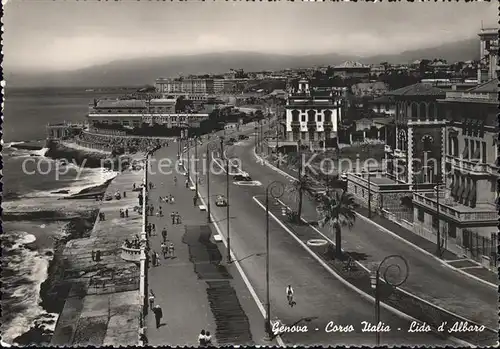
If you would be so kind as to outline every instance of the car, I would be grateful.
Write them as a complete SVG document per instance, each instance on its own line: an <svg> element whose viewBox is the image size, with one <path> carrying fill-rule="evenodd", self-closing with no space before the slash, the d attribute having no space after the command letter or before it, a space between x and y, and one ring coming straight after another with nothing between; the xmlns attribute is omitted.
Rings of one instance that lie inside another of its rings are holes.
<svg viewBox="0 0 500 349"><path fill-rule="evenodd" d="M237 142L236 138L233 137L229 139L229 143L230 142L236 143Z"/></svg>
<svg viewBox="0 0 500 349"><path fill-rule="evenodd" d="M239 135L238 138L240 140L245 140L250 138L246 135Z"/></svg>
<svg viewBox="0 0 500 349"><path fill-rule="evenodd" d="M218 195L216 199L216 206L221 207L227 206L227 202L226 198L222 195Z"/></svg>
<svg viewBox="0 0 500 349"><path fill-rule="evenodd" d="M251 177L247 175L239 174L234 176L233 175L233 179L236 181L252 181Z"/></svg>
<svg viewBox="0 0 500 349"><path fill-rule="evenodd" d="M112 196L108 193L107 195L106 193L104 200L107 201L111 201L112 200Z"/></svg>

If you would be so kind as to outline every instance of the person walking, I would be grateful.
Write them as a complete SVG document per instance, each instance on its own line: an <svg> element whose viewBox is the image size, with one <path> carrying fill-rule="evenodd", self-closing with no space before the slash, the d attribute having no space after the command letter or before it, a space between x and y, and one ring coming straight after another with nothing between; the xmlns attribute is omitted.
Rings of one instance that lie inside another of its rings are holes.
<svg viewBox="0 0 500 349"><path fill-rule="evenodd" d="M171 216L172 220L172 224L177 224L175 223L176 221L176 217L175 212L172 211Z"/></svg>
<svg viewBox="0 0 500 349"><path fill-rule="evenodd" d="M206 331L205 336L205 345L210 346L212 345L212 338L210 332L211 331Z"/></svg>
<svg viewBox="0 0 500 349"><path fill-rule="evenodd" d="M155 316L156 326L157 330L160 327L160 323L163 315L162 310L162 309L159 304L158 304L153 307L153 311Z"/></svg>
<svg viewBox="0 0 500 349"><path fill-rule="evenodd" d="M200 346L205 346L206 344L206 336L205 331L206 330L202 329L198 337L198 342Z"/></svg>
<svg viewBox="0 0 500 349"><path fill-rule="evenodd" d="M167 257L167 246L165 242L162 242L161 244L161 248L163 255L164 259L168 258Z"/></svg>
<svg viewBox="0 0 500 349"><path fill-rule="evenodd" d="M157 265L157 257L156 252L153 251L152 256L152 263L153 267L156 267Z"/></svg>
<svg viewBox="0 0 500 349"><path fill-rule="evenodd" d="M152 290L150 290L150 294L148 299L149 301L149 305L151 310L153 310L155 300L155 296Z"/></svg>
<svg viewBox="0 0 500 349"><path fill-rule="evenodd" d="M288 302L291 307L293 307L296 303L294 301L293 297L294 293L293 289L291 285L288 285L286 289L286 293Z"/></svg>
<svg viewBox="0 0 500 349"><path fill-rule="evenodd" d="M188 188L189 186L189 179L186 179L185 182L185 187Z"/></svg>
<svg viewBox="0 0 500 349"><path fill-rule="evenodd" d="M198 196L195 194L193 198L193 204L196 208L197 204Z"/></svg>
<svg viewBox="0 0 500 349"><path fill-rule="evenodd" d="M163 242L166 242L167 236L167 232L166 228L163 228L162 232L161 232L163 240Z"/></svg>
<svg viewBox="0 0 500 349"><path fill-rule="evenodd" d="M155 223L151 223L152 227L152 235L155 236L156 236L156 227Z"/></svg>
<svg viewBox="0 0 500 349"><path fill-rule="evenodd" d="M163 217L163 212L161 207L160 206L159 212L159 216L162 217Z"/></svg>
<svg viewBox="0 0 500 349"><path fill-rule="evenodd" d="M170 198L170 204L174 204L175 203L175 199L173 195L171 195Z"/></svg>
<svg viewBox="0 0 500 349"><path fill-rule="evenodd" d="M177 186L177 178L178 177L174 176L174 186Z"/></svg>
<svg viewBox="0 0 500 349"><path fill-rule="evenodd" d="M155 251L154 252L154 253L156 261L156 266L159 266L160 265L159 261L160 261L158 253Z"/></svg>
<svg viewBox="0 0 500 349"><path fill-rule="evenodd" d="M171 241L168 247L168 252L170 257L173 258L175 257L175 249L173 241L172 243Z"/></svg>

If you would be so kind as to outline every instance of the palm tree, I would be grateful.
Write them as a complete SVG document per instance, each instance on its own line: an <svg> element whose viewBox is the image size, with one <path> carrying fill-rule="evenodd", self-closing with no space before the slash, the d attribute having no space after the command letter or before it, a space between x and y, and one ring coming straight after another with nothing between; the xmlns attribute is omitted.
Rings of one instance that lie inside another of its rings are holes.
<svg viewBox="0 0 500 349"><path fill-rule="evenodd" d="M332 230L332 236L335 232L336 255L341 257L341 227L346 225L349 229L353 227L356 217L355 211L360 206L355 201L354 196L350 193L344 190L340 192L338 190L330 193L330 195L322 195L317 198L319 203L318 206L319 222L322 226L329 225Z"/></svg>
<svg viewBox="0 0 500 349"><path fill-rule="evenodd" d="M298 177L300 179L293 181L292 185L288 187L288 192L298 204L295 218L300 222L301 212L302 214L303 196L304 192L311 197L315 197L316 193L314 183L312 179L309 175L303 175Z"/></svg>

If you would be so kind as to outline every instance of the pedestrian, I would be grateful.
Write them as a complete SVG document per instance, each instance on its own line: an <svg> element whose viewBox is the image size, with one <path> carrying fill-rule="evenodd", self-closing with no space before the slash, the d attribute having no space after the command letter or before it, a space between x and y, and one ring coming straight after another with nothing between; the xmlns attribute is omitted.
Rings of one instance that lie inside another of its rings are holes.
<svg viewBox="0 0 500 349"><path fill-rule="evenodd" d="M95 261L95 252L93 249L91 252L92 257L92 261Z"/></svg>
<svg viewBox="0 0 500 349"><path fill-rule="evenodd" d="M170 197L170 203L173 204L175 203L175 199L173 195Z"/></svg>
<svg viewBox="0 0 500 349"><path fill-rule="evenodd" d="M181 224L181 217L179 213L177 211L176 213L176 224Z"/></svg>
<svg viewBox="0 0 500 349"><path fill-rule="evenodd" d="M133 183L133 190L134 192L136 188L136 184L134 183Z"/></svg>
<svg viewBox="0 0 500 349"><path fill-rule="evenodd" d="M175 257L175 248L173 242L170 242L169 246L168 247L168 252L170 257Z"/></svg>
<svg viewBox="0 0 500 349"><path fill-rule="evenodd" d="M166 228L163 228L162 232L161 232L164 243L165 242L167 238L167 232Z"/></svg>
<svg viewBox="0 0 500 349"><path fill-rule="evenodd" d="M206 331L205 336L205 341L207 346L211 346L212 342L211 343L212 338L210 332L211 331Z"/></svg>
<svg viewBox="0 0 500 349"><path fill-rule="evenodd" d="M176 217L175 212L172 211L171 216L172 220L172 224L177 224L175 223L176 221Z"/></svg>
<svg viewBox="0 0 500 349"><path fill-rule="evenodd" d="M197 202L198 198L196 194L195 194L193 198L193 204L196 208L197 205Z"/></svg>
<svg viewBox="0 0 500 349"><path fill-rule="evenodd" d="M155 236L156 236L156 228L155 223L151 223L152 225L152 235Z"/></svg>
<svg viewBox="0 0 500 349"><path fill-rule="evenodd" d="M189 181L187 178L185 182L185 187L188 188L189 186Z"/></svg>
<svg viewBox="0 0 500 349"><path fill-rule="evenodd" d="M159 304L158 304L153 307L153 311L155 316L156 324L156 328L159 328L160 326L160 322L163 315L162 310Z"/></svg>
<svg viewBox="0 0 500 349"><path fill-rule="evenodd" d="M97 250L95 256L95 261L99 262L101 258L101 251L99 250Z"/></svg>
<svg viewBox="0 0 500 349"><path fill-rule="evenodd" d="M198 342L200 346L205 346L206 344L206 338L205 331L206 330L202 329L198 337Z"/></svg>
<svg viewBox="0 0 500 349"><path fill-rule="evenodd" d="M177 178L178 177L174 176L174 184L176 187L177 183Z"/></svg>
<svg viewBox="0 0 500 349"><path fill-rule="evenodd" d="M156 212L156 217L159 217L160 215L160 211Z"/></svg>
<svg viewBox="0 0 500 349"><path fill-rule="evenodd" d="M125 217L128 218L129 216L129 212L127 207L125 210Z"/></svg>
<svg viewBox="0 0 500 349"><path fill-rule="evenodd" d="M124 191L123 194L123 198L126 198L126 191Z"/></svg>
<svg viewBox="0 0 500 349"><path fill-rule="evenodd" d="M159 212L159 216L162 217L163 217L163 214L162 209L160 206Z"/></svg>
<svg viewBox="0 0 500 349"><path fill-rule="evenodd" d="M122 208L121 210L120 208L119 213L120 218L124 218L124 213Z"/></svg>
<svg viewBox="0 0 500 349"><path fill-rule="evenodd" d="M161 248L163 255L164 259L168 258L167 257L167 252L168 252L166 243L164 242L161 243Z"/></svg>
<svg viewBox="0 0 500 349"><path fill-rule="evenodd" d="M159 256L157 252L155 250L154 253L156 261L156 266L159 266L160 265L159 260Z"/></svg>
<svg viewBox="0 0 500 349"><path fill-rule="evenodd" d="M149 305L151 310L153 310L155 300L155 296L152 290L150 290L150 294L148 299L149 301Z"/></svg>
<svg viewBox="0 0 500 349"><path fill-rule="evenodd" d="M153 267L156 267L157 265L157 261L156 252L153 251L152 256L152 261Z"/></svg>

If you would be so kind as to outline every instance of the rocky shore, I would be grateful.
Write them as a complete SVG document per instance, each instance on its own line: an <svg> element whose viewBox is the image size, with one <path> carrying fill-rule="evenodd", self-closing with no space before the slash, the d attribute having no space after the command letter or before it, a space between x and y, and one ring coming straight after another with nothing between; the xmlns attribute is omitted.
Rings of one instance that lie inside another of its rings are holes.
<svg viewBox="0 0 500 349"><path fill-rule="evenodd" d="M77 165L92 168L97 168L101 167L118 169L119 157L112 157L111 154L89 150L85 150L68 147L61 143L60 142L48 140L46 146L48 149L44 156L56 159L64 159Z"/></svg>

